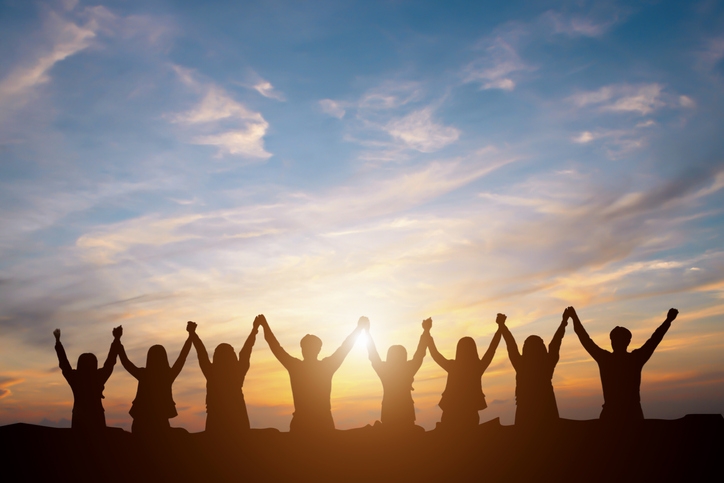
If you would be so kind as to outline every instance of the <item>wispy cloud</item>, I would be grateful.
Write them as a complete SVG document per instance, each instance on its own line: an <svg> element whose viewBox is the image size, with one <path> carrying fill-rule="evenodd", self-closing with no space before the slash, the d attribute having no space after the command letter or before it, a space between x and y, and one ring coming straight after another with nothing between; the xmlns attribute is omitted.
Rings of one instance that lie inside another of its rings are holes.
<svg viewBox="0 0 724 483"><path fill-rule="evenodd" d="M502 36L498 36L484 44L485 54L467 66L464 71L464 82L470 82L479 83L481 89L499 89L511 91L517 86L515 80L522 72L532 69L521 60L511 43Z"/></svg>
<svg viewBox="0 0 724 483"><path fill-rule="evenodd" d="M260 113L251 111L242 104L236 101L222 88L212 83L204 83L196 79L194 73L177 65L173 67L184 83L203 93L202 100L193 108L185 112L169 115L169 119L173 122L195 127L206 132L193 137L191 142L195 144L217 146L220 154L238 155L249 158L264 159L271 157L271 153L267 152L264 147L264 138L269 125Z"/></svg>
<svg viewBox="0 0 724 483"><path fill-rule="evenodd" d="M657 83L642 85L636 85L620 84L605 86L595 91L584 92L575 94L569 98L569 101L579 108L590 106L596 106L600 111L621 112L633 112L643 116L667 105L662 96L663 86Z"/></svg>
<svg viewBox="0 0 724 483"><path fill-rule="evenodd" d="M626 13L615 9L609 12L591 13L588 15L574 14L552 11L545 12L541 17L544 22L550 23L554 33L566 35L572 37L599 37L605 34L612 26L626 18Z"/></svg>
<svg viewBox="0 0 724 483"><path fill-rule="evenodd" d="M346 111L344 107L343 103L329 99L323 99L318 102L322 111L331 116L341 119L345 116Z"/></svg>
<svg viewBox="0 0 724 483"><path fill-rule="evenodd" d="M275 89L269 81L261 80L253 85L253 89L263 96L268 98L275 99L279 101L284 101L285 99L284 95Z"/></svg>
<svg viewBox="0 0 724 483"><path fill-rule="evenodd" d="M421 152L434 152L457 140L459 136L459 130L453 127L440 125L432 120L432 111L429 107L411 113L399 119L392 120L385 126L385 130L394 138L400 140L411 148Z"/></svg>

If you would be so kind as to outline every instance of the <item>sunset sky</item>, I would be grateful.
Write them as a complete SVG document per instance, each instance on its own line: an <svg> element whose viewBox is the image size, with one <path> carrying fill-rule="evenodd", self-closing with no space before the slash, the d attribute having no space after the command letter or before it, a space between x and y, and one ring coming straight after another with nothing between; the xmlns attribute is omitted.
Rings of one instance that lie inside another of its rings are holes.
<svg viewBox="0 0 724 483"><path fill-rule="evenodd" d="M681 313L645 368L641 390L646 417L676 419L690 413L724 413L724 4L714 1L569 2L283 1L44 1L0 0L0 333L0 425L22 422L69 427L73 395L57 366L52 330L59 327L72 365L83 351L105 359L114 325L124 325L124 344L131 360L143 367L148 347L161 342L175 359L186 336L185 321L194 320L209 351L223 341L240 350L256 314L264 313L285 349L300 358L299 339L309 332L323 339L322 357L332 353L364 314L382 356L393 343L414 351L424 317L434 318L432 333L441 352L451 359L459 337L474 336L481 356L496 329L495 313L505 313L519 345L531 333L550 341L566 305L574 305L595 342L609 350L608 331L620 324L634 332L631 348L641 346L674 306ZM252 426L287 430L293 409L288 375L259 336L244 389ZM378 419L382 389L361 340L333 379L332 407L338 429L362 426ZM569 326L553 381L561 418L598 418L602 402L598 370ZM205 425L205 383L193 350L173 389L179 415L171 424L199 432ZM480 417L513 424L515 375L502 342L482 384L489 405ZM427 356L413 386L418 423L431 430L440 417L439 400L447 375ZM118 364L104 391L107 423L128 429L137 382Z"/></svg>

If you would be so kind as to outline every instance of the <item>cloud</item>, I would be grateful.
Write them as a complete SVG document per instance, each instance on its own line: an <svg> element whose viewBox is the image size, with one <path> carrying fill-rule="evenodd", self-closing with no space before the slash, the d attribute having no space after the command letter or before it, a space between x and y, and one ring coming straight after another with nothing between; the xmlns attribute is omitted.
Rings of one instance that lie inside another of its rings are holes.
<svg viewBox="0 0 724 483"><path fill-rule="evenodd" d="M339 119L343 118L346 112L344 108L342 103L329 99L323 99L319 101L322 111L330 115Z"/></svg>
<svg viewBox="0 0 724 483"><path fill-rule="evenodd" d="M194 136L190 142L194 144L215 146L219 148L219 155L226 154L258 159L267 159L273 155L264 149L264 137L269 127L268 123L260 113L249 110L242 104L236 101L222 88L212 83L205 84L198 81L192 71L179 66L173 66L181 81L197 90L203 92L203 98L195 107L185 112L169 115L171 122L183 124L207 132Z"/></svg>
<svg viewBox="0 0 724 483"><path fill-rule="evenodd" d="M425 108L411 113L402 118L391 121L384 128L392 137L401 141L411 148L421 152L434 152L457 140L460 133L456 128L435 123L432 119L432 112L430 108Z"/></svg>
<svg viewBox="0 0 724 483"><path fill-rule="evenodd" d="M519 73L531 69L520 58L510 42L500 36L490 40L485 48L486 54L482 57L471 63L464 69L464 83L481 83L481 89L499 89L511 91L516 87L515 77L519 77Z"/></svg>
<svg viewBox="0 0 724 483"><path fill-rule="evenodd" d="M608 12L606 20L590 16L570 14L552 11L548 11L541 16L542 20L550 24L554 33L566 35L572 37L599 37L605 34L614 25L622 20L625 15L618 11Z"/></svg>
<svg viewBox="0 0 724 483"><path fill-rule="evenodd" d="M9 388L14 385L24 382L24 379L13 377L4 377L0 376L0 400L13 394Z"/></svg>
<svg viewBox="0 0 724 483"><path fill-rule="evenodd" d="M49 72L56 64L88 48L96 35L96 25L92 22L86 25L80 25L64 19L54 12L50 12L44 30L50 41L50 47L41 50L12 70L5 78L0 81L0 105L22 105L37 86L47 83L50 79Z"/></svg>
<svg viewBox="0 0 724 483"><path fill-rule="evenodd" d="M596 106L600 111L623 112L633 112L642 115L647 115L658 109L667 105L662 98L663 85L655 83L636 86L623 84L604 86L596 91L582 92L569 97L569 101L579 108L590 106Z"/></svg>
<svg viewBox="0 0 724 483"><path fill-rule="evenodd" d="M253 86L253 89L260 93L264 97L275 99L279 101L284 101L285 99L284 95L280 92L276 91L270 82L265 80L261 80Z"/></svg>

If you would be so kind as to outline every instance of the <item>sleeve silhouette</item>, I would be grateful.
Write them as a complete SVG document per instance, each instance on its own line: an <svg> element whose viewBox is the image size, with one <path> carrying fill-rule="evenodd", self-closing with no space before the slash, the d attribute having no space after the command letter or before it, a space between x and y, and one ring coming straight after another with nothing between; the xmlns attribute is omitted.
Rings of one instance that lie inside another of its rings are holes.
<svg viewBox="0 0 724 483"><path fill-rule="evenodd" d="M362 331L362 327L358 323L358 325L343 342L337 350L330 356L326 358L335 371L340 367L346 357L353 347L358 335Z"/></svg>
<svg viewBox="0 0 724 483"><path fill-rule="evenodd" d="M642 358L642 363L645 363L652 355L654 351L659 344L670 327L672 322L679 313L675 309L671 309L666 319L654 332L644 345L635 352Z"/></svg>
<svg viewBox="0 0 724 483"><path fill-rule="evenodd" d="M560 357L560 349L565 332L567 324L567 320L564 318L555 333L548 347L549 357L554 366L556 365Z"/></svg>
<svg viewBox="0 0 724 483"><path fill-rule="evenodd" d="M521 361L521 356L516 342L512 334L507 326L503 323L500 323L499 329L506 344L508 355L512 365L516 371L519 369Z"/></svg>
<svg viewBox="0 0 724 483"><path fill-rule="evenodd" d="M124 346L119 341L117 350L118 352L118 356L120 359L123 366L134 378L139 379L141 376L141 370L130 361L127 356L125 352Z"/></svg>
<svg viewBox="0 0 724 483"><path fill-rule="evenodd" d="M195 331L191 337L192 343L197 353L197 357L199 364L199 366L204 376L208 379L210 373L211 367L211 363L209 358L208 353L202 341Z"/></svg>
<svg viewBox="0 0 724 483"><path fill-rule="evenodd" d="M446 359L437 349L433 338L430 334L427 339L428 347L430 354L433 359L440 367L449 372L453 365L453 361Z"/></svg>
<svg viewBox="0 0 724 483"><path fill-rule="evenodd" d="M382 361L377 350L371 334L368 333L367 338L368 338L367 343L368 356L373 368L378 374L382 366Z"/></svg>
<svg viewBox="0 0 724 483"><path fill-rule="evenodd" d="M171 380L175 380L180 373L184 365L192 344L192 334L190 333L185 342L177 359L171 368Z"/></svg>
<svg viewBox="0 0 724 483"><path fill-rule="evenodd" d="M429 335L429 330L424 330L420 337L417 348L410 363L410 368L416 373L421 366L425 357L427 348L427 338Z"/></svg>
<svg viewBox="0 0 724 483"><path fill-rule="evenodd" d="M244 365L249 365L252 351L253 347L255 343L259 325L259 324L256 318L252 329L239 353L239 362Z"/></svg>
<svg viewBox="0 0 724 483"><path fill-rule="evenodd" d="M288 368L291 363L296 359L290 355L283 349L273 333L268 323L262 315L262 320L260 323L264 330L264 337L267 342L272 353L285 368Z"/></svg>
<svg viewBox="0 0 724 483"><path fill-rule="evenodd" d="M501 331L499 326L491 341L488 349L481 359L480 369L483 373L486 370L492 361L500 341L501 337Z"/></svg>
<svg viewBox="0 0 724 483"><path fill-rule="evenodd" d="M574 330L584 348L594 360L598 360L603 355L607 353L606 351L595 344L586 331L581 322L574 309L570 306L570 315L573 321L574 326Z"/></svg>
<svg viewBox="0 0 724 483"><path fill-rule="evenodd" d="M116 363L117 353L117 344L112 343L109 349L109 353L103 366L100 370L100 374L102 382L105 383L110 377L113 371L114 367Z"/></svg>

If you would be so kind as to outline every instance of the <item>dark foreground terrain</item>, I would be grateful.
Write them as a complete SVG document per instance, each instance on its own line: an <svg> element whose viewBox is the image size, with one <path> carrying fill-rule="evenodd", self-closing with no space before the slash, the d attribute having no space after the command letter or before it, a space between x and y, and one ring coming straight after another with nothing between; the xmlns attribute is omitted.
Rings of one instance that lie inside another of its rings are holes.
<svg viewBox="0 0 724 483"><path fill-rule="evenodd" d="M598 421L561 420L557 426L541 433L524 433L514 426L502 426L495 420L482 425L476 431L463 435L434 431L405 434L389 434L376 427L336 432L322 439L312 439L273 430L252 430L247 436L232 441L215 439L204 433L189 434L179 430L165 439L142 441L119 429L110 429L103 435L94 437L79 435L69 429L59 429L20 423L0 427L0 457L4 481L141 481L259 481L332 482L355 481L375 482L400 481L611 481L724 481L724 418L720 415L689 415L677 420L647 420L639 427L623 431L605 427Z"/></svg>

